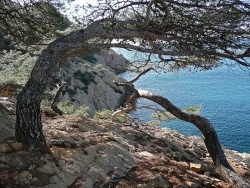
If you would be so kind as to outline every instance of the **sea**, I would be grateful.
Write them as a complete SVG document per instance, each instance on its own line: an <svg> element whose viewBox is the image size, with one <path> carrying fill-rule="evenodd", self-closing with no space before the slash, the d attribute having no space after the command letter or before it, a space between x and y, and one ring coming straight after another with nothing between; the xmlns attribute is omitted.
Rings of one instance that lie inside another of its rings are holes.
<svg viewBox="0 0 250 188"><path fill-rule="evenodd" d="M203 71L194 71L182 70L178 72L169 72L162 74L151 71L144 75L137 81L134 84L136 88L150 91L158 95L165 97L178 107L183 109L192 106L197 106L201 107L200 115L208 118L213 125L218 135L221 144L226 148L240 152L250 153L250 70L236 65L234 66L229 66L223 65L211 70ZM192 124L176 119L177 120L165 121L158 126L174 129L186 135L190 135L202 136L199 130ZM131 114L134 118L143 123L145 123L151 120L151 114L155 112L147 108L140 108ZM137 106L160 107L145 99L139 99L137 105ZM128 81L136 77L136 73L126 72L121 74L122 77L128 80ZM130 52L125 50L114 50L123 55L127 58L131 58Z"/></svg>

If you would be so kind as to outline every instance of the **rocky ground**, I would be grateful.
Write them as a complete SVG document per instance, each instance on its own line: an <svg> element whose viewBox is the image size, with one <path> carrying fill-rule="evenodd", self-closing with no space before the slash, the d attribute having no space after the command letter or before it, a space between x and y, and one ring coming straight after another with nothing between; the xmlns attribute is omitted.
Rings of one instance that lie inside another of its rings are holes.
<svg viewBox="0 0 250 188"><path fill-rule="evenodd" d="M15 142L13 137L8 137L0 143L0 187L22 188L31 187L62 188L66 187L73 188L130 188L134 187L141 188L189 188L216 187L221 188L226 187L230 187L229 183L223 181L219 174L216 172L202 140L196 137L187 137L172 130L131 123L120 124L109 121L99 121L91 119L85 119L75 116L66 115L58 116L48 116L43 113L43 122L45 135L48 142L49 150L39 150L32 153L27 152L25 146L19 143ZM250 181L250 154L241 154L229 150L225 150L228 159L237 172ZM12 132L8 132L7 135L11 136Z"/></svg>

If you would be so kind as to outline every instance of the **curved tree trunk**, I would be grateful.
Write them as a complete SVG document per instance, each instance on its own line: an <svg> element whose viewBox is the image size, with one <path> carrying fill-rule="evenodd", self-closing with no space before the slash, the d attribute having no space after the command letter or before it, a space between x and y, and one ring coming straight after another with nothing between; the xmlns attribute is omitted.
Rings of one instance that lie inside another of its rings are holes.
<svg viewBox="0 0 250 188"><path fill-rule="evenodd" d="M15 134L17 140L24 143L28 145L28 149L31 151L35 149L36 145L41 144L45 144L45 140L42 129L41 116L40 105L43 93L52 75L56 70L59 65L69 57L73 55L81 52L82 54L91 52L98 49L90 48L86 48L86 40L98 34L91 26L88 30L81 30L73 32L66 36L58 39L48 45L48 47L42 52L37 61L32 71L29 79L25 86L18 96L17 99L16 115ZM80 48L78 44L82 45Z"/></svg>
<svg viewBox="0 0 250 188"><path fill-rule="evenodd" d="M118 43L110 43L110 40L123 38L128 39L135 37L142 38L146 36L150 36L155 39L159 36L149 32L131 29L122 29L124 30L106 28L103 23L103 19L93 23L85 29L74 31L69 34L58 39L49 44L42 52L37 61L32 71L29 79L25 86L17 98L16 119L15 129L16 133L16 139L28 145L28 150L34 150L37 144L45 144L42 128L40 106L42 95L52 75L56 71L56 67L65 62L68 58L78 54L95 53L105 48L114 47L128 47L128 44ZM137 46L129 45L130 48L143 51L143 49Z"/></svg>
<svg viewBox="0 0 250 188"><path fill-rule="evenodd" d="M212 159L214 164L223 177L233 185L238 188L249 188L250 186L243 178L236 173L227 160L224 152L220 143L216 132L213 126L208 119L199 115L187 113L178 108L167 99L161 96L153 94L154 93L144 90L138 90L133 87L130 82L126 83L116 83L117 85L126 87L133 92L130 98L131 106L135 106L136 99L140 98L144 98L152 101L158 104L173 115L182 120L193 124L200 130L204 137L204 141L208 151ZM135 110L135 108L129 108L122 111L126 112ZM116 111L113 115L112 119L114 119L116 115Z"/></svg>
<svg viewBox="0 0 250 188"><path fill-rule="evenodd" d="M48 49L43 51L40 57L37 61L35 66L32 71L30 78L21 92L17 97L16 120L16 132L15 132L17 140L27 144L29 150L33 150L35 147L35 145L40 143L45 144L45 139L43 135L41 119L40 102L41 104L42 95L56 66L56 61L58 60L58 56L53 56L54 51L52 51L49 46Z"/></svg>
<svg viewBox="0 0 250 188"><path fill-rule="evenodd" d="M169 112L178 118L184 121L189 122L195 125L202 133L204 137L204 141L211 158L212 158L214 164L221 174L224 177L237 188L249 188L250 186L242 177L237 174L228 162L225 155L216 132L213 126L208 119L199 115L186 113L174 105L167 99L161 96L155 95L153 93L146 91L142 90L138 90L139 97L145 98L157 103L163 107Z"/></svg>

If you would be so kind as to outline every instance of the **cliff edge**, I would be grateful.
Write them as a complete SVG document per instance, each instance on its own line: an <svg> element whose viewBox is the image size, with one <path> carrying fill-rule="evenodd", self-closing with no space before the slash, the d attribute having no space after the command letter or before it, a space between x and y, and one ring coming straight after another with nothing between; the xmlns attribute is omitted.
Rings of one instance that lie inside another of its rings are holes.
<svg viewBox="0 0 250 188"><path fill-rule="evenodd" d="M158 127L152 127L145 125L140 125L133 122L127 123L116 123L109 120L104 121L100 120L88 119L70 115L55 116L51 117L43 113L42 119L44 132L49 150L37 150L32 153L26 152L26 146L15 141L13 137L14 132L15 102L11 101L7 98L2 98L0 116L1 120L8 119L6 123L0 123L1 134L5 135L5 139L1 139L0 148L0 187L20 188L25 187L62 188L70 187L71 188L106 188L110 187L114 188L165 188L176 187L174 188L205 187L209 188L214 187L222 188L231 186L226 182L224 182L220 175L216 172L202 140L197 137L188 137L169 129L162 129ZM250 182L250 155L245 153L238 153L234 151L226 150L226 154L228 159L236 171Z"/></svg>

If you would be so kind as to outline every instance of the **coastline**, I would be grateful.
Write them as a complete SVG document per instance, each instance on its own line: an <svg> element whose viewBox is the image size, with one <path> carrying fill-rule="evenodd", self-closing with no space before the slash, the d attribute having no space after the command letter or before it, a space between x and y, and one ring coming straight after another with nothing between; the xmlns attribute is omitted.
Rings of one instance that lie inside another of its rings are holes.
<svg viewBox="0 0 250 188"><path fill-rule="evenodd" d="M250 87L250 76L245 71L237 72L237 69L229 71L227 67L223 67L215 70L205 72L193 73L188 72L163 74L159 75L152 73L147 74L139 79L134 85L138 88L148 90L167 98L176 105L181 108L185 108L189 106L202 106L201 115L209 119L214 126L222 144L231 149L242 152L250 152L250 146L248 140L250 136L250 131L248 126L250 122L249 109L250 103L249 105L250 99L246 92ZM183 134L190 135L200 135L200 131L191 124L182 122L182 121L175 120L161 125L173 129L177 130ZM141 118L143 123L149 120L153 111L145 110L136 110L136 118ZM145 99L144 101L138 101L138 106L145 106L149 104ZM129 73L122 74L123 78L130 80ZM236 137L239 139L232 139Z"/></svg>
<svg viewBox="0 0 250 188"><path fill-rule="evenodd" d="M48 187L58 188L75 187L94 188L105 187L113 182L114 177L119 179L116 183L116 188L129 188L134 187L138 188L157 187L202 187L206 188L215 187L220 188L229 186L231 184L223 181L216 171L202 139L194 136L189 137L171 129L139 125L134 123L116 123L109 120L102 120L84 119L76 116L70 115L55 116L51 117L43 113L42 119L47 142L50 152L39 150L32 153L26 151L25 146L9 138L0 142L0 187ZM250 154L240 153L226 149L225 151L228 160L235 170L248 181L250 181ZM9 123L14 116L14 111L15 103L5 99L5 102L8 106L5 111L0 110L0 118L7 119ZM2 126L0 130L5 130ZM9 114L8 119L6 114Z"/></svg>

